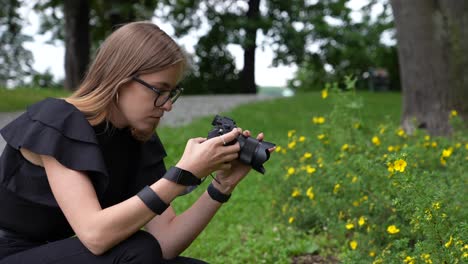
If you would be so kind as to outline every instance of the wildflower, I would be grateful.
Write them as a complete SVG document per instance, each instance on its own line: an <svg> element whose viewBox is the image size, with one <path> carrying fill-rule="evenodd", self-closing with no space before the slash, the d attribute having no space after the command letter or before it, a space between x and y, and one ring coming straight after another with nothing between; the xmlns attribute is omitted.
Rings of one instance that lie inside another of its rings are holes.
<svg viewBox="0 0 468 264"><path fill-rule="evenodd" d="M386 149L390 152L391 152L395 150L396 149L392 146L390 146Z"/></svg>
<svg viewBox="0 0 468 264"><path fill-rule="evenodd" d="M445 159L442 157L441 156L440 161L441 165L446 166L446 162L447 163Z"/></svg>
<svg viewBox="0 0 468 264"><path fill-rule="evenodd" d="M353 183L357 182L358 178L359 177L355 176L353 177L351 182Z"/></svg>
<svg viewBox="0 0 468 264"><path fill-rule="evenodd" d="M430 140L430 136L428 135L427 135L424 137L425 141L429 141Z"/></svg>
<svg viewBox="0 0 468 264"><path fill-rule="evenodd" d="M465 146L465 149L468 150L468 142Z"/></svg>
<svg viewBox="0 0 468 264"><path fill-rule="evenodd" d="M401 128L400 127L397 131L397 135L401 137L404 137L405 135L405 131Z"/></svg>
<svg viewBox="0 0 468 264"><path fill-rule="evenodd" d="M361 204L360 203L359 201L355 201L351 204L353 204L353 206L357 207Z"/></svg>
<svg viewBox="0 0 468 264"><path fill-rule="evenodd" d="M292 224L295 220L295 218L293 217L289 217L288 222L290 224Z"/></svg>
<svg viewBox="0 0 468 264"><path fill-rule="evenodd" d="M430 254L424 253L425 254L421 254L421 257L424 261L424 263L432 264L433 263L431 259L430 258Z"/></svg>
<svg viewBox="0 0 468 264"><path fill-rule="evenodd" d="M313 187L312 186L308 188L306 192L306 194L312 201L314 198Z"/></svg>
<svg viewBox="0 0 468 264"><path fill-rule="evenodd" d="M322 99L326 99L328 96L328 89L325 89L321 91L321 93Z"/></svg>
<svg viewBox="0 0 468 264"><path fill-rule="evenodd" d="M309 164L306 168L307 173L309 174L313 174L316 170L317 169L313 167L312 168Z"/></svg>
<svg viewBox="0 0 468 264"><path fill-rule="evenodd" d="M440 202L436 202L432 204L432 207L437 210L441 209L440 208Z"/></svg>
<svg viewBox="0 0 468 264"><path fill-rule="evenodd" d="M341 148L342 151L345 151L349 149L349 145L348 144L344 144Z"/></svg>
<svg viewBox="0 0 468 264"><path fill-rule="evenodd" d="M352 240L349 244L351 249L354 250L357 248L358 244L356 241Z"/></svg>
<svg viewBox="0 0 468 264"><path fill-rule="evenodd" d="M291 195L293 198L297 197L301 195L300 190L298 188L294 188L294 189Z"/></svg>
<svg viewBox="0 0 468 264"><path fill-rule="evenodd" d="M308 152L306 152L305 154L304 152L303 158L306 159L313 157L312 156L312 154Z"/></svg>
<svg viewBox="0 0 468 264"><path fill-rule="evenodd" d="M458 113L456 110L452 110L450 114L450 117L455 117L459 114Z"/></svg>
<svg viewBox="0 0 468 264"><path fill-rule="evenodd" d="M406 161L405 161L401 159L394 161L394 168L395 170L400 172L404 172L407 165Z"/></svg>
<svg viewBox="0 0 468 264"><path fill-rule="evenodd" d="M325 134L321 134L316 137L320 140L323 140L325 138Z"/></svg>
<svg viewBox="0 0 468 264"><path fill-rule="evenodd" d="M376 253L374 251L370 251L369 254L370 257L375 257Z"/></svg>
<svg viewBox="0 0 468 264"><path fill-rule="evenodd" d="M288 143L288 148L290 149L294 149L296 145L296 141L291 141L293 142Z"/></svg>
<svg viewBox="0 0 468 264"><path fill-rule="evenodd" d="M303 136L300 136L298 141L301 142L303 142L307 139Z"/></svg>
<svg viewBox="0 0 468 264"><path fill-rule="evenodd" d="M407 256L404 260L403 262L409 264L415 264L415 259L410 256Z"/></svg>
<svg viewBox="0 0 468 264"><path fill-rule="evenodd" d="M379 146L381 143L380 139L376 136L375 135L372 139L372 143L377 146Z"/></svg>
<svg viewBox="0 0 468 264"><path fill-rule="evenodd" d="M325 123L325 118L323 117L313 117L312 122L315 124L321 124Z"/></svg>
<svg viewBox="0 0 468 264"><path fill-rule="evenodd" d="M451 156L453 152L453 148L451 147L447 149L445 149L443 150L442 155L443 158L447 158Z"/></svg>
<svg viewBox="0 0 468 264"><path fill-rule="evenodd" d="M437 147L437 142L433 141L431 144L432 147L435 148Z"/></svg>
<svg viewBox="0 0 468 264"><path fill-rule="evenodd" d="M389 227L388 225L387 232L392 235L395 234L399 233L401 231L394 225L390 225Z"/></svg>
<svg viewBox="0 0 468 264"><path fill-rule="evenodd" d="M450 235L449 241L445 243L445 247L448 248L452 245L453 241L453 237L451 236Z"/></svg>
<svg viewBox="0 0 468 264"><path fill-rule="evenodd" d="M335 184L333 191L334 194L337 194L341 186L338 182L337 184Z"/></svg>
<svg viewBox="0 0 468 264"><path fill-rule="evenodd" d="M394 164L395 163L389 162L387 163L388 169L388 171L392 173L395 171Z"/></svg>
<svg viewBox="0 0 468 264"><path fill-rule="evenodd" d="M288 131L288 138L290 138L295 134L296 130L292 130Z"/></svg>
<svg viewBox="0 0 468 264"><path fill-rule="evenodd" d="M347 223L345 226L347 230L350 230L354 228L354 224L352 223Z"/></svg>
<svg viewBox="0 0 468 264"><path fill-rule="evenodd" d="M275 149L275 152L281 152L282 151L282 147L281 146L277 146Z"/></svg>
<svg viewBox="0 0 468 264"><path fill-rule="evenodd" d="M294 167L290 167L290 169L289 167L287 173L289 176L294 174L295 172L295 168Z"/></svg>
<svg viewBox="0 0 468 264"><path fill-rule="evenodd" d="M366 218L363 216L361 216L358 221L359 226L363 226L366 222Z"/></svg>

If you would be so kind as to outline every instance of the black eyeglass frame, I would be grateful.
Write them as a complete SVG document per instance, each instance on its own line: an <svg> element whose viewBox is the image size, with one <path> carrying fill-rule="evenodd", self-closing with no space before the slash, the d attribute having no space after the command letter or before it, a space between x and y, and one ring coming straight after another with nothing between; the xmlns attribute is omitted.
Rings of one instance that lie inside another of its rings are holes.
<svg viewBox="0 0 468 264"><path fill-rule="evenodd" d="M156 107L160 107L167 103L167 101L171 100L171 103L174 104L180 96L182 93L184 89L178 85L173 89L169 91L165 91L159 89L149 84L138 77L138 76L134 75L131 79L139 83L156 93L157 95L154 101L154 106ZM158 100L162 93L163 94L168 92L170 94L169 95L162 103L158 104L157 103Z"/></svg>

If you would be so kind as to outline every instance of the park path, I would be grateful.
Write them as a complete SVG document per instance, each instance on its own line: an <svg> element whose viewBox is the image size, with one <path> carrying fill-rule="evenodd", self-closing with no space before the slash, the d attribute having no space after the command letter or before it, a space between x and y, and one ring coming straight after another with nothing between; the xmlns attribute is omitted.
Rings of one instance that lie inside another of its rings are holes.
<svg viewBox="0 0 468 264"><path fill-rule="evenodd" d="M160 126L173 126L171 127L179 126L190 123L193 119L217 114L226 111L243 104L256 101L272 99L273 97L258 95L203 95L201 96L186 96L180 97L176 104L174 106L171 112L167 113L161 121ZM23 111L16 112L0 113L0 128L3 127L22 113ZM0 135L0 153L4 151L5 142ZM207 130L211 125L212 124L207 124Z"/></svg>

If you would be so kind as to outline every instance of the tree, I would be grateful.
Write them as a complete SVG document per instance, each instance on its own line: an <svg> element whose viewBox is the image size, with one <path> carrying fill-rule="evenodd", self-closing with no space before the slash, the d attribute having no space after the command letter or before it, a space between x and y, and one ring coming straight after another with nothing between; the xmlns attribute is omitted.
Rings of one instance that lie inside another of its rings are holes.
<svg viewBox="0 0 468 264"><path fill-rule="evenodd" d="M310 43L314 43L316 49L310 50L305 54L305 58L298 71L295 78L290 82L290 86L299 90L316 90L323 89L324 83L342 80L348 75L358 76L357 88L364 88L368 86L367 81L360 77L372 68L385 68L390 74L390 89L399 89L399 78L397 52L394 45L390 45L381 41L383 33L387 32L391 33L393 29L393 21L389 7L386 1L369 1L360 12L362 19L357 21L351 18L352 10L348 5L348 1L321 1L316 5L316 10L311 22L314 28L309 37ZM375 5L381 5L384 9L379 13L373 12Z"/></svg>
<svg viewBox="0 0 468 264"><path fill-rule="evenodd" d="M72 90L77 88L85 74L88 65L90 61L90 54L94 51L110 32L120 25L129 22L140 19L150 19L156 6L157 1L153 0L118 0L114 1L96 0L84 0L80 1L68 0L63 1L55 0L38 0L35 6L35 10L41 12L41 33L52 32L52 39L64 40L66 53L65 56L65 88ZM64 19L60 18L63 14Z"/></svg>
<svg viewBox="0 0 468 264"><path fill-rule="evenodd" d="M2 47L0 50L0 87L5 87L13 85L21 85L25 83L25 78L34 74L32 67L33 58L32 53L23 47L23 43L31 40L31 37L21 33L23 22L18 13L18 9L22 2L17 0L12 0L10 1L2 1L3 4L0 10L0 46Z"/></svg>
<svg viewBox="0 0 468 264"><path fill-rule="evenodd" d="M172 22L177 37L182 37L207 24L209 30L200 38L195 48L195 54L194 58L195 66L193 77L188 79L189 86L196 87L196 92L256 93L255 72L255 51L258 46L256 34L260 31L269 38L259 45L268 45L273 49L276 55L273 65L288 64L302 61L305 48L306 39L311 29L308 22L310 1L300 0L287 1L275 0L262 1L258 0L230 1L202 0L189 1L163 0L158 10L165 10L158 15ZM244 65L240 73L235 69L234 61L227 48L231 44L236 44L241 46L244 52ZM295 24L307 25L302 27L294 27Z"/></svg>
<svg viewBox="0 0 468 264"><path fill-rule="evenodd" d="M464 119L468 118L468 74L468 26L468 2L456 0L438 0L434 1L418 0L407 1L403 0L391 0L397 30L398 50L403 91L403 107L401 123L404 129L411 134L416 128L425 128L431 135L449 135L452 130L448 118L451 110L456 110Z"/></svg>

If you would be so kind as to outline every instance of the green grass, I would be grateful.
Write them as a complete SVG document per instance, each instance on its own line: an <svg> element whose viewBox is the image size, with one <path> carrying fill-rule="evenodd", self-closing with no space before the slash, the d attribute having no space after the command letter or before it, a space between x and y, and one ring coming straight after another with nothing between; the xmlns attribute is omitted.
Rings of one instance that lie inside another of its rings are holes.
<svg viewBox="0 0 468 264"><path fill-rule="evenodd" d="M238 186L229 202L224 205L207 228L183 255L197 257L212 263L289 263L291 256L303 253L319 253L324 255L332 254L333 242L330 238L309 236L277 221L274 203L281 203L274 192L276 185L280 184L284 173L279 155L273 154L270 160L266 164L267 173L262 175L254 171ZM301 130L315 116L319 116L329 111L331 106L328 100L321 100L319 93L307 93L291 98L286 98L246 105L222 114L232 117L241 128L250 130L254 133L264 132L267 140L284 146L287 142L287 132L294 129ZM165 143L168 154L167 165L173 165L182 154L186 141L191 137L205 136L211 128L212 116L196 120L189 125L178 128L163 128L159 129L160 136ZM400 94L387 93L383 94L362 93L365 106L362 113L365 117L373 120L376 124L384 119L391 119L397 122L400 114ZM192 194L176 199L173 204L178 212L189 206L205 190L209 179Z"/></svg>
<svg viewBox="0 0 468 264"><path fill-rule="evenodd" d="M0 88L0 112L7 112L23 110L29 105L35 102L39 101L48 97L65 97L71 93L64 90L55 89L33 88L20 88L12 90Z"/></svg>
<svg viewBox="0 0 468 264"><path fill-rule="evenodd" d="M213 220L205 230L182 255L199 258L212 263L290 263L291 256L305 253L318 253L322 255L333 254L334 243L331 237L312 236L294 229L276 218L275 203L283 203L278 200L278 194L273 191L280 182L285 171L281 166L280 156L273 153L271 159L265 165L267 173L262 175L254 171L242 182L234 192L229 202L223 206ZM287 131L295 129L304 131L313 116L319 116L330 111L331 106L328 100L321 100L319 92L300 94L294 97L271 100L242 106L229 112L220 113L235 119L239 127L250 130L255 134L263 131L267 140L283 146L287 143ZM192 137L206 136L211 127L212 116L198 119L186 126L177 128L161 127L158 132L165 145L168 155L166 162L167 167L175 164L182 154L187 140ZM367 93L362 94L365 105L363 115L376 123L385 118L398 122L400 114L401 95L393 93ZM0 111L11 111L24 109L25 106L48 96L61 97L68 93L48 90L21 89L13 91L0 90ZM189 195L177 199L172 203L178 213L193 203L206 188L210 180L208 179L199 188Z"/></svg>

